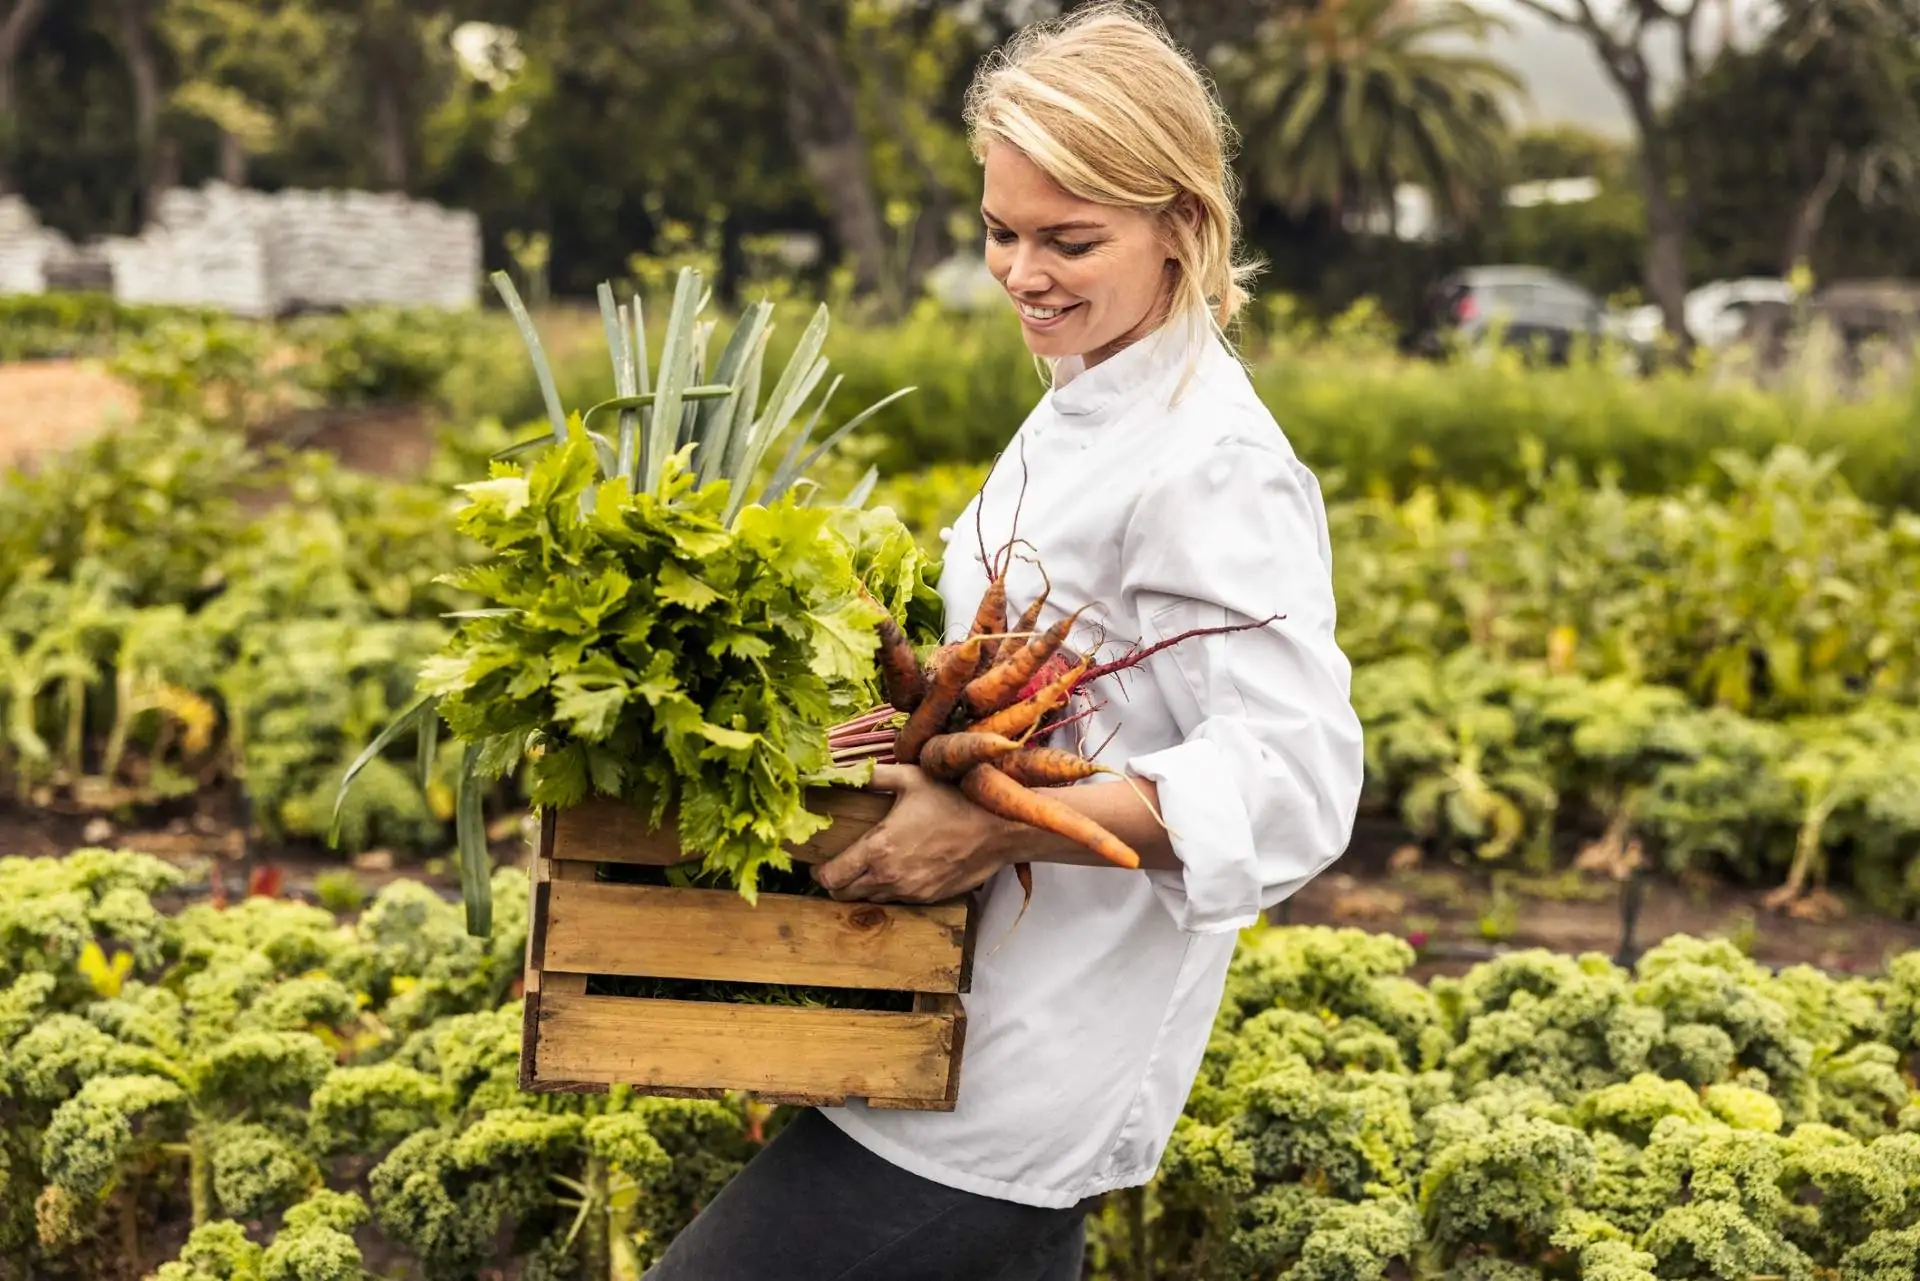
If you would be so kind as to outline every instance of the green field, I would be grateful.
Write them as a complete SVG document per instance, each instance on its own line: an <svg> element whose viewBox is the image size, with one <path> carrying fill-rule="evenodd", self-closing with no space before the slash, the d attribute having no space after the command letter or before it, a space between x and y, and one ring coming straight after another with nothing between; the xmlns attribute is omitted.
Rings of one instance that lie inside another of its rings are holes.
<svg viewBox="0 0 1920 1281"><path fill-rule="evenodd" d="M398 710L471 598L439 577L480 555L449 520L458 484L485 476L488 454L544 431L541 395L503 318L370 313L271 325L80 303L0 318L10 357L99 359L141 394L141 421L0 479L0 1256L47 1278L96 1277L129 1257L168 1281L413 1276L631 1277L781 1120L748 1104L521 1096L514 1087L526 897L514 845L529 781L510 771L480 798L497 836L493 940L471 940L446 892L461 762L450 738L420 762L410 735L374 758L326 840L342 772ZM1726 369L1640 378L1606 368L1404 363L1364 335L1274 330L1245 335L1251 377L1327 490L1343 641L1369 746L1365 820L1393 831L1433 869L1573 884L1631 848L1658 882L1771 892L1782 909L1823 898L1860 920L1904 921L1920 904L1920 406L1905 389L1846 399L1801 382L1762 392ZM1100 1278L1911 1277L1920 1263L1920 1101L1913 1070L1920 971L1907 954L1866 979L1755 963L1735 939L1668 938L1632 965L1526 950L1447 973L1401 938L1278 927L1246 938L1208 1061L1159 1180L1096 1217L1091 1265ZM890 328L836 327L827 350L843 378L818 434L901 385L918 387L815 470L829 500L877 468L876 493L929 548L1041 388L1007 325L921 314ZM196 825L244 834L254 869L300 868L298 884L221 909L205 900L206 866L101 850L24 859L30 833L72 833L93 819L120 831ZM595 315L542 316L566 404L613 394ZM325 432L358 422L406 422L429 463L399 470L329 453ZM348 861L372 850L402 873L371 896ZM775 346L793 341L802 313L783 306Z"/></svg>

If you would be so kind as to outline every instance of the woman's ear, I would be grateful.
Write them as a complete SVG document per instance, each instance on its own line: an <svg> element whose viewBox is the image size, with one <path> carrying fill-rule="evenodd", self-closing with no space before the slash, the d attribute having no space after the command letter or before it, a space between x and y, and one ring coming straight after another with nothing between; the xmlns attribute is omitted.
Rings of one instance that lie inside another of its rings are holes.
<svg viewBox="0 0 1920 1281"><path fill-rule="evenodd" d="M1197 234L1202 224L1202 207L1197 197L1190 192L1183 192L1164 208L1164 216L1168 221L1162 225L1162 238L1166 243L1169 261L1173 261L1173 237L1171 233L1174 225L1183 223L1188 233Z"/></svg>
<svg viewBox="0 0 1920 1281"><path fill-rule="evenodd" d="M1175 214L1184 221L1191 232L1198 233L1202 225L1203 215L1201 204L1197 196L1190 192L1184 192L1175 200Z"/></svg>

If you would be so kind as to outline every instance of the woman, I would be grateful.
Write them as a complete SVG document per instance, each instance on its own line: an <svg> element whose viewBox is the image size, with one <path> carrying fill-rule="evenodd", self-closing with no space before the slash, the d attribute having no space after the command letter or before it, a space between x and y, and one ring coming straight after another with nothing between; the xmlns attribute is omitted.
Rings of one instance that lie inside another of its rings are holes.
<svg viewBox="0 0 1920 1281"><path fill-rule="evenodd" d="M838 898L923 903L978 889L984 894L957 1108L950 1113L835 1108L801 1113L684 1232L651 1275L660 1281L989 1281L1063 1281L1080 1276L1084 1213L1095 1197L1151 1178L1198 1069L1239 931L1335 860L1350 835L1362 774L1361 732L1348 700L1349 666L1335 643L1329 545L1319 488L1262 405L1219 332L1242 302L1223 119L1204 82L1147 13L1109 2L1020 35L982 68L969 94L968 123L983 166L986 260L1018 311L1029 348L1052 367L1052 385L951 533L941 586L952 636L963 634L989 581L982 559L1017 533L1052 580L1043 626L1088 605L1075 645L1153 642L1195 627L1278 622L1184 642L1143 663L1088 721L1085 740L1132 780L1054 792L1140 852L1140 871L1113 869L1080 847L994 818L912 767L881 767L873 786L896 796L889 818L814 875ZM1040 570L1018 559L1009 572L1009 613L1017 615L1041 588ZM1013 931L1023 897L1010 866L1032 863L1032 907Z"/></svg>

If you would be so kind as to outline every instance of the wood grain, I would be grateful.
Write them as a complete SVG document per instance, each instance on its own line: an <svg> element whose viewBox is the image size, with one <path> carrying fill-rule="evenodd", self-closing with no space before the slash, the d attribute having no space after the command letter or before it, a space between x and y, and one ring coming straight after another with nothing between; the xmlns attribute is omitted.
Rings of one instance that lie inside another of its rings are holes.
<svg viewBox="0 0 1920 1281"><path fill-rule="evenodd" d="M565 884L594 884L596 873L593 863L549 860L549 875L541 896L534 903L536 924L542 934L542 942L539 986L541 991L577 995L584 994L588 975L597 971L589 970L568 972L552 965L548 959L551 897L558 885Z"/></svg>
<svg viewBox="0 0 1920 1281"><path fill-rule="evenodd" d="M959 990L967 933L967 906L963 903L926 906L882 905L789 895L762 894L756 907L732 891L607 884L563 879L549 885L544 925L543 976L549 991L560 972L949 993Z"/></svg>
<svg viewBox="0 0 1920 1281"><path fill-rule="evenodd" d="M549 989L540 995L537 1055L531 1088L592 1083L675 1088L737 1089L761 1095L794 1094L824 1098L871 1097L945 1104L953 1077L956 1019L947 1015L649 1000L564 994Z"/></svg>
<svg viewBox="0 0 1920 1281"><path fill-rule="evenodd" d="M592 797L558 812L552 856L558 859L666 866L685 862L671 812L660 828L649 830L648 816L632 806L603 797ZM795 862L818 863L836 856L885 817L893 801L889 795L848 788L816 788L808 793L807 808L832 819L831 825L802 844L788 848Z"/></svg>
<svg viewBox="0 0 1920 1281"><path fill-rule="evenodd" d="M953 1033L951 1057L952 1065L945 1094L937 1100L880 1096L868 1097L867 1106L877 1109L947 1111L953 1110L957 1102L964 1042L965 1022L964 1008L959 996L951 994L920 993L916 995L914 1007L916 1013L929 1013L951 1017L953 1021Z"/></svg>

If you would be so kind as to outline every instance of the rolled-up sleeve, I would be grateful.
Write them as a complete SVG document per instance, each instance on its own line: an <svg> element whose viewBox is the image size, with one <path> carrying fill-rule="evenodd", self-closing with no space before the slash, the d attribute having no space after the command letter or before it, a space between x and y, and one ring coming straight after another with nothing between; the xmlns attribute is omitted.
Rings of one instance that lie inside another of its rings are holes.
<svg viewBox="0 0 1920 1281"><path fill-rule="evenodd" d="M1338 858L1351 836L1364 771L1361 728L1350 702L1350 665L1337 644L1327 525L1317 481L1276 435L1273 441L1231 438L1214 443L1190 463L1165 475L1143 496L1123 537L1123 608L1145 646L1186 631L1285 616L1260 628L1184 640L1143 663L1142 676L1156 683L1182 738L1178 744L1126 760L1128 771L1155 782L1181 870L1146 873L1181 929L1198 934L1246 928Z"/></svg>

